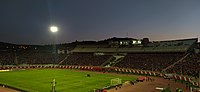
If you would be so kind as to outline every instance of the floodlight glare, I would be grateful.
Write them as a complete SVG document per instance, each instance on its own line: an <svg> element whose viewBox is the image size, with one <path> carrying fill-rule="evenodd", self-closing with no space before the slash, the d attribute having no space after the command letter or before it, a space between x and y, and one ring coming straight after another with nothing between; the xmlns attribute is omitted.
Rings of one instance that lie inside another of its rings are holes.
<svg viewBox="0 0 200 92"><path fill-rule="evenodd" d="M55 26L51 26L50 29L50 31L54 33L58 31L58 28Z"/></svg>

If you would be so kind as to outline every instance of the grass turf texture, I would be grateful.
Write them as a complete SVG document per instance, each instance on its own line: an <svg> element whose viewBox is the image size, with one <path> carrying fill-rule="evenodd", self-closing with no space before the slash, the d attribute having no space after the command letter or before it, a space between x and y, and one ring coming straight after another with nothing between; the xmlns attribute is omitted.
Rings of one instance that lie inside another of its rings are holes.
<svg viewBox="0 0 200 92"><path fill-rule="evenodd" d="M110 80L114 78L118 78L122 79L122 82L124 82L128 80L133 80L137 79L131 76L114 75L110 74L102 74L93 72L85 71L68 70L62 69L32 69L30 70L22 70L6 72L0 72L0 83L21 89L31 92L50 92L51 90L51 83L54 78L56 79L56 92L86 92L91 91L95 88L100 88L111 85L110 84ZM87 73L91 75L91 77L86 77Z"/></svg>

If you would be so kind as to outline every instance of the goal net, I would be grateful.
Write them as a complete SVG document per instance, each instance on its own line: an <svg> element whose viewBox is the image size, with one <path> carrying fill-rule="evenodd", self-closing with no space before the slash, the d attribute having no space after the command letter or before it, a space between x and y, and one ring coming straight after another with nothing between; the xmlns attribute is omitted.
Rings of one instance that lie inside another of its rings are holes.
<svg viewBox="0 0 200 92"><path fill-rule="evenodd" d="M121 84L121 79L119 78L113 78L115 79L111 79L111 83L110 86L115 86Z"/></svg>

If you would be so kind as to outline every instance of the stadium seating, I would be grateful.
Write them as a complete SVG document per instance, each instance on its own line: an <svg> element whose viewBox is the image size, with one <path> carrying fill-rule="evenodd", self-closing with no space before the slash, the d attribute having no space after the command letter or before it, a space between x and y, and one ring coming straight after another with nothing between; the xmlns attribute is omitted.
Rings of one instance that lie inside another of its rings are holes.
<svg viewBox="0 0 200 92"><path fill-rule="evenodd" d="M74 53L70 55L63 63L63 64L70 65L74 65L89 66L99 66L103 63L108 59L110 59L108 58L112 55L95 55L91 53Z"/></svg>
<svg viewBox="0 0 200 92"><path fill-rule="evenodd" d="M190 54L188 57L181 62L177 64L173 67L167 70L168 73L174 73L182 75L188 75L196 77L198 77L198 73L200 70L200 55L198 54Z"/></svg>
<svg viewBox="0 0 200 92"><path fill-rule="evenodd" d="M163 53L155 54L157 53L153 54L149 54L151 53L145 54L142 53L138 54L129 54L120 62L115 65L115 67L125 68L129 68L143 70L147 70L160 71L170 65L182 58L184 54L173 54L167 53L161 54Z"/></svg>
<svg viewBox="0 0 200 92"><path fill-rule="evenodd" d="M27 51L22 51L17 54L18 56L18 60L20 64L58 64L58 62L62 60L67 55L61 54L54 54L51 52L36 50L25 50Z"/></svg>
<svg viewBox="0 0 200 92"><path fill-rule="evenodd" d="M14 59L15 55L14 52L10 51L0 51L0 65L13 65L14 63L15 57Z"/></svg>
<svg viewBox="0 0 200 92"><path fill-rule="evenodd" d="M0 66L9 65L13 65L28 64L32 65L37 64L58 64L65 65L88 66L100 66L108 64L112 67L127 68L133 69L144 70L156 71L161 72L162 70L178 61L188 53L195 53L192 52L198 39L187 39L179 40L163 41L149 42L147 46L138 45L124 46L109 46L109 44L97 44L94 42L91 43L95 45L87 44L81 44L83 45L73 44L70 49L69 53L56 54L52 52L52 46L33 46L31 48L27 48L32 46L27 46L25 48L15 48L17 47L24 47L19 45L0 43ZM200 71L200 54L190 54L190 55L170 68L165 72L169 73L173 73L186 75L197 76L198 72L196 71ZM120 54L124 57L116 62L110 62L113 56ZM66 45L58 45L57 48L67 49Z"/></svg>

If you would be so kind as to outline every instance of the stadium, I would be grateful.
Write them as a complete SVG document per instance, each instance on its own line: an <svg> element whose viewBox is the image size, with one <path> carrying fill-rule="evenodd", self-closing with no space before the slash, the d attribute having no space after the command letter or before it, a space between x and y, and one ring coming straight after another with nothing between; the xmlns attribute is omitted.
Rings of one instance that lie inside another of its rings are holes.
<svg viewBox="0 0 200 92"><path fill-rule="evenodd" d="M114 37L98 41L76 41L71 43L46 45L31 45L15 44L3 42L0 43L0 89L4 92L79 92L173 92L183 90L183 92L200 92L200 85L199 80L200 72L200 43L198 43L198 38L179 39L158 41L150 41L149 38L138 39L132 38L120 38Z"/></svg>

